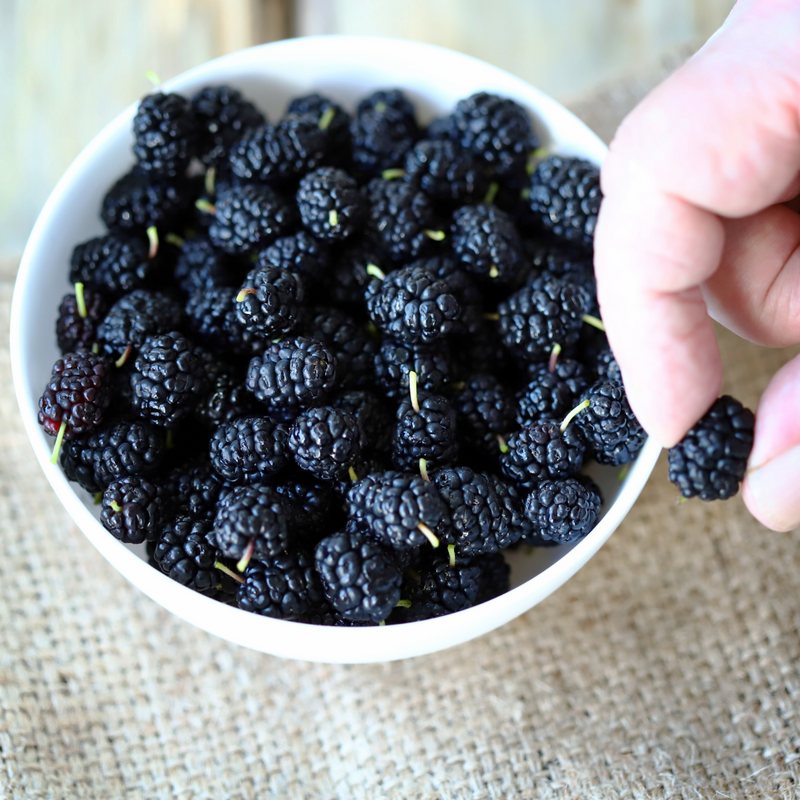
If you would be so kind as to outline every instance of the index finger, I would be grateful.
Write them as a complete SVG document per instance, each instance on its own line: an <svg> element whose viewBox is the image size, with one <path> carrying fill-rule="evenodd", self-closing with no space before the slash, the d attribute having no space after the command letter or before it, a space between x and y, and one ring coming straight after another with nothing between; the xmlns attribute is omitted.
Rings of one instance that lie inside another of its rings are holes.
<svg viewBox="0 0 800 800"><path fill-rule="evenodd" d="M595 261L601 310L612 348L621 367L631 405L645 428L667 447L677 442L708 408L721 389L722 369L713 329L700 286L717 270L723 255L725 236L721 216L736 217L754 213L781 198L800 168L796 74L800 73L800 59L792 42L800 30L800 9L781 0L763 0L749 4L704 50L651 94L621 126L602 171L603 200L595 238Z"/></svg>

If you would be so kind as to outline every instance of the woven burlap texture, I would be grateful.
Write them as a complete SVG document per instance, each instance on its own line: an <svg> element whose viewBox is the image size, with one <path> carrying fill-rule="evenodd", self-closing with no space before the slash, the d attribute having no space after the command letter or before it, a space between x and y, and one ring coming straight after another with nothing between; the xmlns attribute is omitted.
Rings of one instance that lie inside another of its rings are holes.
<svg viewBox="0 0 800 800"><path fill-rule="evenodd" d="M42 475L23 432L10 383L7 329L11 287L0 286L0 798L220 799L225 798L403 798L791 798L800 778L800 724L796 710L800 696L800 534L775 534L754 523L739 499L708 505L694 501L678 506L662 459L636 505L613 537L586 567L546 601L502 629L449 651L405 662L367 666L328 666L279 660L227 644L181 622L128 585L96 552L69 520ZM753 407L767 379L794 351L763 351L721 332L727 389ZM644 90L641 82L613 88L577 109L608 136L622 113Z"/></svg>

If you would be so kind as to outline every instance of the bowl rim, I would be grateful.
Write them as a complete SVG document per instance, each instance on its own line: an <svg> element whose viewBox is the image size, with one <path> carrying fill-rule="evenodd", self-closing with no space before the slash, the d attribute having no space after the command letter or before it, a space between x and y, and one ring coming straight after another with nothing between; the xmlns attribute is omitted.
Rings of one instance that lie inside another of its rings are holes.
<svg viewBox="0 0 800 800"><path fill-rule="evenodd" d="M662 447L650 436L630 468L617 497L593 531L542 572L497 598L457 613L459 634L453 635L453 615L399 625L371 627L334 627L302 625L305 635L297 630L301 623L275 619L252 614L196 593L155 569L102 528L59 467L49 463L52 438L44 435L38 423L35 403L30 403L32 376L27 375L21 331L26 318L25 300L35 277L33 269L47 231L73 181L90 166L98 150L129 127L139 101L134 102L103 127L81 151L58 182L40 212L27 243L15 283L11 309L10 352L14 388L27 436L50 484L78 528L123 577L169 611L212 634L250 648L282 657L330 663L374 663L418 656L455 646L495 629L526 612L572 577L604 544L633 505L654 467ZM368 53L414 55L448 60L452 67L469 64L486 73L487 78L516 86L532 113L546 120L556 117L569 122L591 145L583 155L600 163L608 148L587 126L559 103L516 76L474 57L434 45L391 37L333 35L297 38L264 44L208 61L163 83L162 90L187 92L187 85L213 80L212 74L220 68L252 67L290 53L295 58L307 48L334 54L357 50Z"/></svg>

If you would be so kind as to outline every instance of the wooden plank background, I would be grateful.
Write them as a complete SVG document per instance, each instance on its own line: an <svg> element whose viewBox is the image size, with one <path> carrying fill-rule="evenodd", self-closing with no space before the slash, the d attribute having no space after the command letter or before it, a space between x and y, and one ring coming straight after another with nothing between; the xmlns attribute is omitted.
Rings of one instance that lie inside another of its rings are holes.
<svg viewBox="0 0 800 800"><path fill-rule="evenodd" d="M669 50L714 32L733 5L733 0L295 0L109 0L0 0L0 268L19 257L35 218L53 186L78 152L114 115L150 89L144 72L154 69L163 80L214 57L258 43L297 34L342 33L391 35L427 41L473 54L521 76L560 99L567 99L620 72L647 68Z"/></svg>

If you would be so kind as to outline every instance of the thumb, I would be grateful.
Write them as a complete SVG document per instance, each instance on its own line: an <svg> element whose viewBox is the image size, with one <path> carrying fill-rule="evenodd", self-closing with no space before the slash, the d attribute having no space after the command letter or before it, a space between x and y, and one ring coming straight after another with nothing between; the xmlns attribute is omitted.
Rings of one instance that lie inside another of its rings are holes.
<svg viewBox="0 0 800 800"><path fill-rule="evenodd" d="M754 445L748 464L748 470L743 486L743 498L750 512L762 523L773 530L788 531L800 525L800 416L796 413L800 404L800 356L797 356L774 375L763 394L757 408Z"/></svg>

